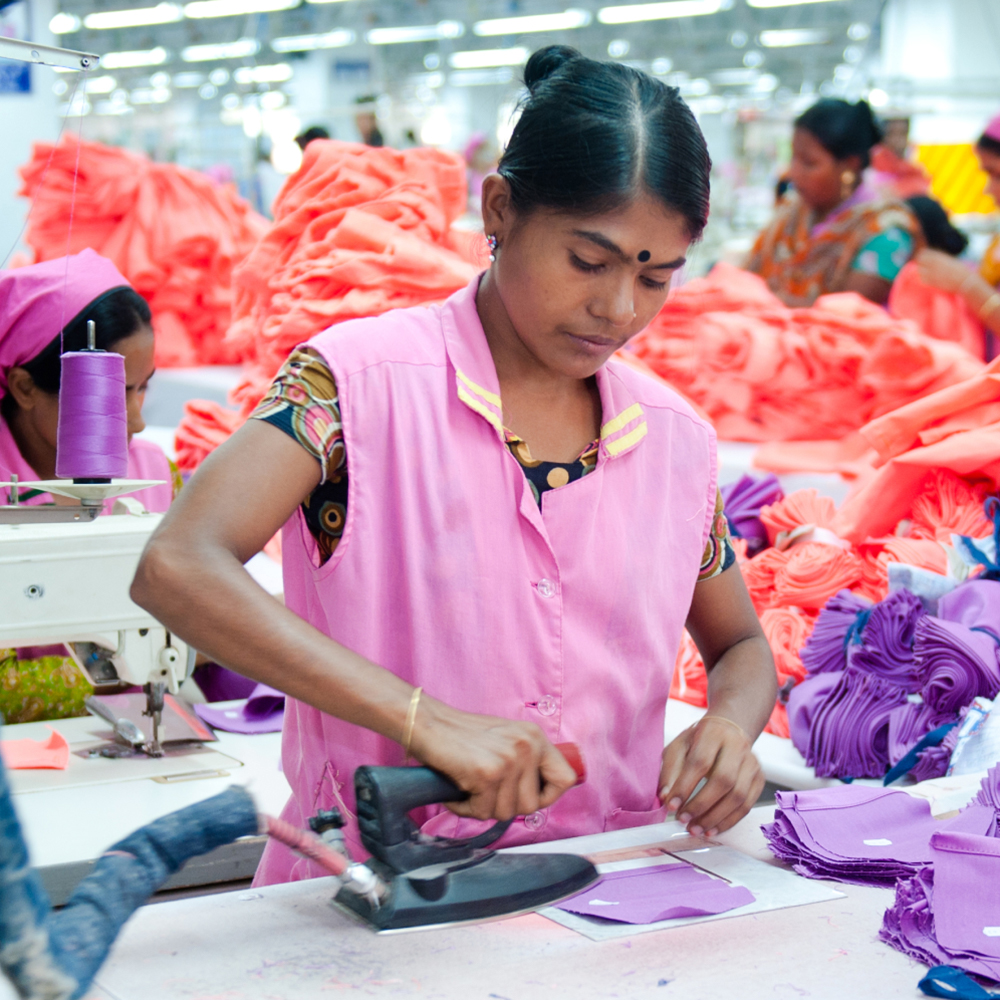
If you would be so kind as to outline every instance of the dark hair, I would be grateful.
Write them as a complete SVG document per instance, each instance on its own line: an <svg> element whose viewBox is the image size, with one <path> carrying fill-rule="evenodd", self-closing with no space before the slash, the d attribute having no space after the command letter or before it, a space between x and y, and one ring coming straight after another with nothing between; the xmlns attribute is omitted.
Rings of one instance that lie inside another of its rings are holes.
<svg viewBox="0 0 1000 1000"><path fill-rule="evenodd" d="M994 155L1000 156L1000 140L984 133L978 140L976 144L976 148Z"/></svg>
<svg viewBox="0 0 1000 1000"><path fill-rule="evenodd" d="M295 137L295 141L303 151L313 141L319 139L330 139L330 133L324 126L311 126L299 135Z"/></svg>
<svg viewBox="0 0 1000 1000"><path fill-rule="evenodd" d="M590 60L568 46L553 45L534 52L525 68L524 81L529 93L497 170L509 183L513 206L524 213L539 207L586 213L603 212L625 203L642 187L685 218L691 237L697 239L707 223L711 162L701 129L677 90L623 64Z"/></svg>
<svg viewBox="0 0 1000 1000"><path fill-rule="evenodd" d="M148 303L130 286L122 286L104 293L88 305L64 327L62 337L57 336L35 357L21 366L30 374L36 386L45 392L57 393L60 385L60 352L80 350L87 346L87 321L94 320L96 330L96 348L109 351L120 341L139 331L142 326L151 324L151 314Z"/></svg>
<svg viewBox="0 0 1000 1000"><path fill-rule="evenodd" d="M804 129L814 136L831 155L840 160L853 156L860 157L862 170L869 165L871 148L882 140L883 133L868 103L862 100L853 105L841 99L825 98L814 104L795 120L795 127Z"/></svg>
<svg viewBox="0 0 1000 1000"><path fill-rule="evenodd" d="M906 199L906 203L918 219L929 247L958 257L968 246L968 237L952 225L946 212L939 202L927 196L914 196Z"/></svg>

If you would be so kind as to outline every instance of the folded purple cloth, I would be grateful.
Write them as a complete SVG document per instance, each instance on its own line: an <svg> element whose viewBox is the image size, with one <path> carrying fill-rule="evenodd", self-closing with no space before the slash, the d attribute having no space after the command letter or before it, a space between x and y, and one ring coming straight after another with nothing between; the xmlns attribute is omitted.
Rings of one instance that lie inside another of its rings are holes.
<svg viewBox="0 0 1000 1000"><path fill-rule="evenodd" d="M630 924L649 924L664 920L722 913L755 902L755 897L750 890L710 876L686 863L675 863L608 873L582 893L556 904L557 908L581 915Z"/></svg>
<svg viewBox="0 0 1000 1000"><path fill-rule="evenodd" d="M193 707L198 716L215 728L230 732L242 734L257 734L281 731L283 722L285 695L278 691L263 684L258 684L244 703L224 708L209 705L197 704Z"/></svg>
<svg viewBox="0 0 1000 1000"><path fill-rule="evenodd" d="M939 599L937 617L946 620L960 623L973 630L979 630L992 635L1000 644L1000 581L976 579L963 584Z"/></svg>
<svg viewBox="0 0 1000 1000"><path fill-rule="evenodd" d="M997 643L989 633L975 631L960 623L931 616L926 616L917 623L914 642L914 661L925 678L921 693L925 701L941 712L956 713L979 695L993 699L1000 690L1000 667L997 656Z"/></svg>
<svg viewBox="0 0 1000 1000"><path fill-rule="evenodd" d="M793 688L789 694L786 708L791 741L804 757L810 753L810 738L817 712L825 703L839 683L844 674L842 670L834 672L824 672L808 677Z"/></svg>
<svg viewBox="0 0 1000 1000"><path fill-rule="evenodd" d="M832 597L820 612L813 630L800 654L808 675L843 670L847 667L847 638L849 631L859 623L859 616L871 610L873 604L866 599L844 589Z"/></svg>
<svg viewBox="0 0 1000 1000"><path fill-rule="evenodd" d="M784 494L776 475L772 473L759 478L745 474L737 481L723 485L720 489L724 504L724 511L733 534L746 540L749 554L754 554L769 545L767 531L759 516L762 507L774 503L783 498Z"/></svg>
<svg viewBox="0 0 1000 1000"><path fill-rule="evenodd" d="M922 674L914 659L914 634L918 621L925 616L926 612L920 599L905 589L890 594L872 608L862 633L860 648L851 651L850 666L901 685L909 693L919 691L922 683Z"/></svg>

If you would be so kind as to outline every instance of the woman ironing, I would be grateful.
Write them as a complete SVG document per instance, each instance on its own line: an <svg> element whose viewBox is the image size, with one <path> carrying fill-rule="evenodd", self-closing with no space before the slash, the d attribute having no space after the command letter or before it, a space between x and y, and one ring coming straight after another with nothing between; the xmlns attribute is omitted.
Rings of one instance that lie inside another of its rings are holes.
<svg viewBox="0 0 1000 1000"><path fill-rule="evenodd" d="M657 822L674 811L694 834L724 831L751 808L764 782L751 748L775 704L775 669L733 555L717 497L714 432L670 389L612 358L662 308L671 278L707 221L710 164L703 136L678 92L625 65L595 62L559 45L535 52L524 72L530 94L497 172L483 181L483 220L495 259L487 272L441 305L337 325L293 353L252 419L204 464L149 544L133 586L133 598L217 661L288 692L282 763L294 793L283 815L296 825L333 804L353 818L353 772L361 764L401 764L408 756L444 772L471 795L466 802L423 810L423 831L453 837L478 832L484 819L519 817L500 843L526 843ZM686 623L710 667L707 717L663 749L664 708L681 632ZM282 524L286 608L260 592L241 566ZM262 884L320 874L284 850L267 848L257 876ZM570 791L576 775L552 743L579 743L587 763L588 781ZM225 498L241 496L239 519ZM358 845L352 818L346 835Z"/></svg>

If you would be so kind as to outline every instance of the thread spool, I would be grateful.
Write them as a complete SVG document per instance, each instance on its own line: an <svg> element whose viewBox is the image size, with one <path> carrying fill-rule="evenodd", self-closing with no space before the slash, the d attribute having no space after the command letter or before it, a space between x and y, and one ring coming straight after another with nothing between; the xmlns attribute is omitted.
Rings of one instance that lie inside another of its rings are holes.
<svg viewBox="0 0 1000 1000"><path fill-rule="evenodd" d="M100 483L128 476L128 444L124 356L96 349L96 329L93 321L87 321L88 346L85 350L62 353L57 436L56 474L58 478L72 479L77 483Z"/></svg>

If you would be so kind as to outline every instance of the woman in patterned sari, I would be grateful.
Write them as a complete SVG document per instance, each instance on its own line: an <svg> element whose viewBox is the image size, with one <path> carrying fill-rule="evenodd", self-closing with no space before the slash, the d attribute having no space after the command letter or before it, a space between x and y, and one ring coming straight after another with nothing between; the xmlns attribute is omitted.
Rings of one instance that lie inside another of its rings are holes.
<svg viewBox="0 0 1000 1000"><path fill-rule="evenodd" d="M762 276L781 299L791 306L809 306L822 294L854 290L878 304L886 303L893 280L922 244L919 224L905 203L876 194L862 182L862 173L869 164L870 151L882 135L866 101L853 104L837 99L823 99L796 119L788 174L795 191L784 198L772 223L758 236L747 263L748 269Z"/></svg>

